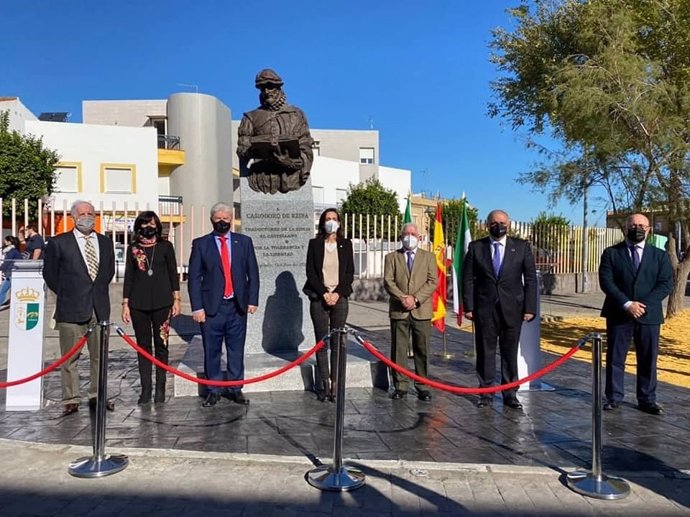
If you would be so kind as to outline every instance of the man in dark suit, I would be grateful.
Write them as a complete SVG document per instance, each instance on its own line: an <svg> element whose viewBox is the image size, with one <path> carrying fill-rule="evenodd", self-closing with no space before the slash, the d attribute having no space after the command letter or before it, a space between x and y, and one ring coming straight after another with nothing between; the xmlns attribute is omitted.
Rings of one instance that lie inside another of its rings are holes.
<svg viewBox="0 0 690 517"><path fill-rule="evenodd" d="M412 223L405 223L401 231L401 248L386 255L384 267L384 287L390 296L389 311L391 330L391 358L399 365L405 367L408 361L408 352L411 346L414 354L415 374L427 378L429 341L431 333L431 319L433 314L432 297L438 282L436 260L433 254L418 247L419 239L417 226ZM405 375L393 370L394 390L391 399L398 400L405 398L409 381ZM418 399L425 402L431 401L431 392L421 383L415 382Z"/></svg>
<svg viewBox="0 0 690 517"><path fill-rule="evenodd" d="M503 210L492 210L487 218L490 236L471 242L464 260L462 280L462 293L465 317L475 322L476 338L476 366L480 387L493 386L496 375L496 348L498 343L501 357L501 383L505 384L518 380L518 346L522 322L533 320L537 311L537 282L535 262L528 241L507 236L509 217ZM504 405L516 409L523 409L516 395L517 389L502 391ZM492 397L482 395L476 407L486 407L490 405Z"/></svg>
<svg viewBox="0 0 690 517"><path fill-rule="evenodd" d="M91 203L84 201L75 201L70 211L75 225L74 230L50 238L45 251L43 277L48 287L57 295L55 314L62 355L66 354L85 333L89 326L95 327L87 339L90 361L89 407L95 408L98 386L98 375L100 332L99 322L108 321L110 316L109 285L115 271L113 241L94 231L95 221L95 209ZM62 394L65 416L78 411L80 399L79 376L76 363L78 354L70 358L61 368ZM114 404L109 400L106 406L111 412L114 408Z"/></svg>
<svg viewBox="0 0 690 517"><path fill-rule="evenodd" d="M645 244L645 240L650 230L648 218L641 214L632 214L626 221L626 240L605 249L601 258L599 273L600 286L606 295L601 315L606 318L607 332L606 372L605 396L607 400L604 406L604 410L615 410L623 400L624 392L625 361L631 341L635 343L637 362L637 397L639 410L655 415L663 414L663 408L655 402L657 382L656 371L660 325L663 321L662 302L671 292L673 285L673 271L667 252Z"/></svg>
<svg viewBox="0 0 690 517"><path fill-rule="evenodd" d="M259 271L252 241L248 236L231 232L232 218L232 208L225 203L217 203L211 209L211 221L214 231L193 241L188 273L188 288L194 321L200 324L203 340L205 373L209 380L222 380L221 363L222 346L225 341L228 374L229 380L240 380L244 378L244 352L247 322L247 314L254 314L258 308L259 286ZM217 405L221 392L220 388L211 386L203 403L204 408ZM227 396L236 403L246 405L250 401L242 394L241 387L227 390Z"/></svg>

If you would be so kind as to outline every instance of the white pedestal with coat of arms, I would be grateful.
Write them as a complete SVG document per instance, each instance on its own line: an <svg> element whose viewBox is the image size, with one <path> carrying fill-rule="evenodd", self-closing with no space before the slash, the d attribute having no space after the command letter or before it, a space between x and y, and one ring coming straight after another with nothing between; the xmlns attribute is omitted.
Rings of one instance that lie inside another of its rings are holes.
<svg viewBox="0 0 690 517"><path fill-rule="evenodd" d="M27 377L43 369L44 283L41 272L43 260L24 260L15 262L12 273L10 299L9 330L7 369L7 380L11 381ZM16 411L39 410L42 406L42 376L35 380L7 388L6 397L6 411Z"/></svg>

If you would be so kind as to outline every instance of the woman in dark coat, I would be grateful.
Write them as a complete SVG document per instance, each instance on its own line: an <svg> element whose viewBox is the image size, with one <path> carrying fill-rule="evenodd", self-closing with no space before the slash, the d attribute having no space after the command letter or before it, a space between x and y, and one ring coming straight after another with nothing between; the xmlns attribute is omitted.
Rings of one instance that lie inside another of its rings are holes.
<svg viewBox="0 0 690 517"><path fill-rule="evenodd" d="M155 357L164 363L168 364L168 339L170 318L180 314L180 286L174 247L170 242L161 238L162 224L154 211L144 211L134 221L132 244L127 249L125 257L125 270L122 308L122 318L125 323L132 322L137 343L148 352L152 351L152 339L155 351ZM137 403L141 405L150 403L152 393L152 363L138 354L138 361L142 392ZM166 372L163 368L156 367L156 382L155 403L165 403Z"/></svg>
<svg viewBox="0 0 690 517"><path fill-rule="evenodd" d="M345 325L348 313L348 298L351 293L354 274L354 264L352 242L348 239L344 238L340 222L340 215L336 209L330 208L322 213L319 220L317 236L309 241L306 264L306 281L303 291L311 299L310 312L317 342L325 337L332 329L341 328ZM338 342L334 339L329 341L331 352L329 372L328 350L324 347L316 353L318 374L316 382L316 392L319 400L335 400L335 356L334 349Z"/></svg>

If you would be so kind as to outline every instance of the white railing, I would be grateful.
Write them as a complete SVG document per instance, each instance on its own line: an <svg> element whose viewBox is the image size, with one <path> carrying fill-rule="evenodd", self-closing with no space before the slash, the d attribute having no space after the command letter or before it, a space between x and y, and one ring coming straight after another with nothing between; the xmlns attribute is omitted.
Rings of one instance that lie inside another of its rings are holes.
<svg viewBox="0 0 690 517"><path fill-rule="evenodd" d="M129 242L133 223L139 213L144 210L155 210L159 215L169 240L176 246L181 277L186 267L192 240L211 231L208 208L204 206L187 206L180 202L177 206L171 208L171 199L165 197L155 206L134 204L134 206L97 203L97 230L111 238L120 260ZM600 256L605 248L622 240L622 232L618 229L604 228L588 228L589 255L583 268L583 232L581 226L569 226L545 225L512 221L510 234L531 241L539 268L552 273L577 273L597 270ZM356 278L382 278L385 255L399 248L398 236L402 222L401 217L355 214L343 214L344 234L353 241ZM70 205L65 201L59 206L39 200L32 211L28 200L0 199L0 207L9 211L10 215L6 216L0 210L0 226L6 234L5 226L12 235L17 235L19 227L35 222L39 223L39 232L48 238L53 235L67 231L72 227L69 211ZM420 246L425 249L431 249L430 227L420 228ZM456 227L454 221L452 226L444 225L444 235L449 248L455 243L455 236L448 231L454 232ZM471 230L474 238L488 234L483 222ZM453 255L450 248L448 257Z"/></svg>

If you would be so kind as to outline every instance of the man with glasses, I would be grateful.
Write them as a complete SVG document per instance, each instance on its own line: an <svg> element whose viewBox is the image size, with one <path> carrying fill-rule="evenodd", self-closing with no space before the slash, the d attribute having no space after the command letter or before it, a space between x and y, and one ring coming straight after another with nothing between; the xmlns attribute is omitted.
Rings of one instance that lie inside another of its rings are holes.
<svg viewBox="0 0 690 517"><path fill-rule="evenodd" d="M666 252L645 243L650 230L648 218L641 214L633 214L626 220L625 233L626 239L620 243L605 249L601 258L599 273L600 286L606 295L601 315L606 318L607 336L605 402L603 409L609 411L618 409L624 397L625 362L631 341L635 344L637 363L637 384L636 393L639 410L654 415L663 414L663 408L656 403L657 376L656 371L660 325L663 321L662 302L671 292L673 283L673 273L670 261Z"/></svg>

